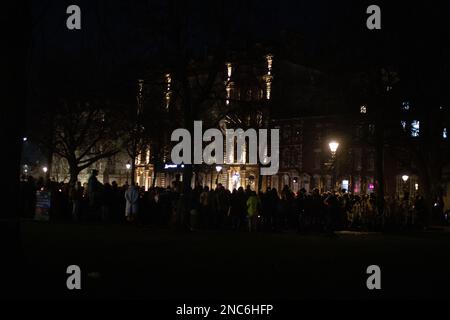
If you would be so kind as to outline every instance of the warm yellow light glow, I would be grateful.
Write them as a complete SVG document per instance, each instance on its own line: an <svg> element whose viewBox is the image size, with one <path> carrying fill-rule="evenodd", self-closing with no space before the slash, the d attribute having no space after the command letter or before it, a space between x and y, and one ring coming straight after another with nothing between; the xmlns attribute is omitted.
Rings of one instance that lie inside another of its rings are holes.
<svg viewBox="0 0 450 320"><path fill-rule="evenodd" d="M268 71L269 76L272 70L273 56L272 54L269 54L267 55L266 56L267 65Z"/></svg>
<svg viewBox="0 0 450 320"><path fill-rule="evenodd" d="M271 80L268 80L266 83L266 99L269 100L270 100L271 94Z"/></svg>
<svg viewBox="0 0 450 320"><path fill-rule="evenodd" d="M126 165L126 169L129 170L131 168L131 164L127 163Z"/></svg>
<svg viewBox="0 0 450 320"><path fill-rule="evenodd" d="M166 83L167 87L166 88L165 101L166 99L166 109L168 109L170 104L171 94L171 83L172 81L170 73L168 73L165 75Z"/></svg>
<svg viewBox="0 0 450 320"><path fill-rule="evenodd" d="M226 103L228 106L230 101L229 100L231 96L231 88L230 84L227 84L226 91Z"/></svg>
<svg viewBox="0 0 450 320"><path fill-rule="evenodd" d="M227 80L225 84L226 86L226 105L228 106L230 103L231 91L231 87L232 85L230 81L231 81L232 69L232 64L228 62L227 64L226 62L227 74Z"/></svg>
<svg viewBox="0 0 450 320"><path fill-rule="evenodd" d="M335 153L337 150L339 146L339 143L335 141L333 141L329 143L329 147L332 153Z"/></svg>
<svg viewBox="0 0 450 320"><path fill-rule="evenodd" d="M271 71L272 71L273 55L271 54L269 54L265 56L267 64L267 73L265 77L266 87L266 99L269 100L270 100L271 94L271 87L273 76L272 78Z"/></svg>
<svg viewBox="0 0 450 320"><path fill-rule="evenodd" d="M408 181L409 177L408 175L403 175L402 178L403 181L406 182Z"/></svg>
<svg viewBox="0 0 450 320"><path fill-rule="evenodd" d="M231 63L227 63L226 65L227 69L227 80L229 81L231 79L232 71L232 65Z"/></svg>

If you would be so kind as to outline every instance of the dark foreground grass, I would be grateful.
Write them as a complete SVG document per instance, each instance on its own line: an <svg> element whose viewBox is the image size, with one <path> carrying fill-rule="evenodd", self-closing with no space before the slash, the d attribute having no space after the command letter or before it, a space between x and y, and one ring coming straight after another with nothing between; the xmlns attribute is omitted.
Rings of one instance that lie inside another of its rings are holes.
<svg viewBox="0 0 450 320"><path fill-rule="evenodd" d="M336 299L385 298L450 298L450 235L443 233L420 233L412 235L398 235L375 233L341 233L336 237L317 234L275 233L247 233L224 231L179 232L148 227L112 225L80 225L39 223L30 221L22 223L21 228L23 254L22 267L16 286L18 294L22 297L37 298L115 298L188 299L271 299L305 299L328 298ZM80 265L82 272L82 290L75 292L66 289L66 267L73 264ZM374 292L366 288L366 267L373 264L380 265L382 290Z"/></svg>

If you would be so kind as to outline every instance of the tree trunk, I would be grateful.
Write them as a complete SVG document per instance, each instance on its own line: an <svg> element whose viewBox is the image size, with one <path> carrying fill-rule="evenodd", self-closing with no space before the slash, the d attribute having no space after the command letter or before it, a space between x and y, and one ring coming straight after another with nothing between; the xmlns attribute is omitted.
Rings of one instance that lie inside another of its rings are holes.
<svg viewBox="0 0 450 320"><path fill-rule="evenodd" d="M48 150L47 157L47 170L45 178L46 181L50 181L52 169L53 161L53 148L49 148Z"/></svg>
<svg viewBox="0 0 450 320"><path fill-rule="evenodd" d="M432 187L428 176L427 173L422 170L419 170L419 179L421 187L423 194L426 210L426 215L427 223L429 223L432 221L433 197Z"/></svg>
<svg viewBox="0 0 450 320"><path fill-rule="evenodd" d="M384 213L384 129L383 120L380 116L377 117L377 121L375 129L376 138L375 147L375 152L376 156L375 161L377 192L377 208L379 213Z"/></svg>
<svg viewBox="0 0 450 320"><path fill-rule="evenodd" d="M69 162L69 169L70 177L69 184L70 186L74 186L78 180L78 176L80 172L80 171L77 165L73 163L71 165Z"/></svg>
<svg viewBox="0 0 450 320"><path fill-rule="evenodd" d="M135 183L135 174L136 168L135 159L132 159L131 168L131 175L130 179L132 185L133 184Z"/></svg>
<svg viewBox="0 0 450 320"><path fill-rule="evenodd" d="M50 115L49 136L50 143L49 143L47 151L47 167L46 178L45 176L46 181L50 181L50 176L52 171L53 161L54 149L55 129L55 112L51 110ZM51 104L52 108L54 108L54 104Z"/></svg>
<svg viewBox="0 0 450 320"><path fill-rule="evenodd" d="M74 185L77 183L78 179L79 172L77 171L72 171L71 169L70 176L69 185L73 186Z"/></svg>

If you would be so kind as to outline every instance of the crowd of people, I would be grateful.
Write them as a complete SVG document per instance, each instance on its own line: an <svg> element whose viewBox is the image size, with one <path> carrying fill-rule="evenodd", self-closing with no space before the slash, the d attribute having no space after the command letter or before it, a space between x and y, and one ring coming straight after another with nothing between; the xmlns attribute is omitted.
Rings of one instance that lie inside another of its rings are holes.
<svg viewBox="0 0 450 320"><path fill-rule="evenodd" d="M218 184L215 189L199 186L184 192L182 183L178 174L169 188L151 187L147 191L135 184L119 186L116 182L101 184L97 178L98 171L94 170L88 181L83 185L79 182L74 184L51 182L45 183L42 178L36 181L32 177L28 177L21 182L22 208L23 216L32 218L34 213L36 190L46 190L51 192L50 219L56 221L61 220L83 222L125 223L164 226L172 226L188 230L211 229L226 229L246 231L274 231L295 230L301 232L315 231L328 232L345 229L356 230L381 230L389 228L422 228L426 226L426 206L423 197L419 195L412 199L405 195L402 199L386 196L383 213L377 211L377 200L375 194L355 195L342 190L338 192L328 192L320 193L318 189L313 189L310 193L303 189L294 194L286 185L280 192L273 187L257 193L249 188L240 187L231 191Z"/></svg>

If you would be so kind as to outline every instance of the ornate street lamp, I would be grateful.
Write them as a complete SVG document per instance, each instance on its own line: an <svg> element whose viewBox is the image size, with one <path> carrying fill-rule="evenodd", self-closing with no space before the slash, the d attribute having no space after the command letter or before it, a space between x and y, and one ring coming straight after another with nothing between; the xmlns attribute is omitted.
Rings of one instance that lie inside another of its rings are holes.
<svg viewBox="0 0 450 320"><path fill-rule="evenodd" d="M329 147L331 152L334 157L339 146L339 143L335 141L331 141L329 144Z"/></svg>
<svg viewBox="0 0 450 320"><path fill-rule="evenodd" d="M219 165L215 165L217 166L215 167L217 172L216 183L217 186L218 182L219 176L223 168L223 167Z"/></svg>
<svg viewBox="0 0 450 320"><path fill-rule="evenodd" d="M403 181L403 191L404 197L407 192L409 195L409 187L407 183L408 179L409 181L409 176L405 174L401 177Z"/></svg>
<svg viewBox="0 0 450 320"><path fill-rule="evenodd" d="M131 164L127 163L126 166L127 172L127 176L126 183L128 183L129 176L129 172L131 168Z"/></svg>
<svg viewBox="0 0 450 320"><path fill-rule="evenodd" d="M336 156L336 152L339 146L339 143L335 141L331 141L329 144L329 146L332 156L332 162L333 178L332 184L333 192L335 187L336 181L336 171L335 164Z"/></svg>

